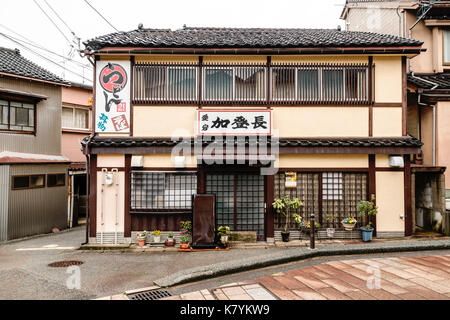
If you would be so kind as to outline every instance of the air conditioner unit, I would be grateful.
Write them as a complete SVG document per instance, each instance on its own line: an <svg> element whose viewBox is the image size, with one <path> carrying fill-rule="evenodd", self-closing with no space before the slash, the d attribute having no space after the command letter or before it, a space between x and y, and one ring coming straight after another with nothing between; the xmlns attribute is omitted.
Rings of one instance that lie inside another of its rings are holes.
<svg viewBox="0 0 450 320"><path fill-rule="evenodd" d="M390 167L399 168L403 168L404 166L404 161L403 157L399 156L389 156L389 165Z"/></svg>

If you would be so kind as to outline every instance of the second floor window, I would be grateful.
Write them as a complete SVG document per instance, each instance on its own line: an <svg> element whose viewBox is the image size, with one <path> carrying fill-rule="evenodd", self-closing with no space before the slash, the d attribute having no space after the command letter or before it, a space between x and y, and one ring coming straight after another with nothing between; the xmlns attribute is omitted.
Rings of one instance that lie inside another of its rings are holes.
<svg viewBox="0 0 450 320"><path fill-rule="evenodd" d="M206 102L222 102L226 101L249 102L261 102L266 100L266 70L264 66L208 66L204 68L203 83L203 100Z"/></svg>
<svg viewBox="0 0 450 320"><path fill-rule="evenodd" d="M89 114L90 110L86 108L79 108L75 107L63 106L62 109L62 129L89 130Z"/></svg>
<svg viewBox="0 0 450 320"><path fill-rule="evenodd" d="M444 64L449 65L450 65L450 30L444 30L444 39L443 43L444 53Z"/></svg>
<svg viewBox="0 0 450 320"><path fill-rule="evenodd" d="M328 103L362 103L368 100L368 81L367 67L359 66L315 66L274 66L272 69L272 98L275 102Z"/></svg>
<svg viewBox="0 0 450 320"><path fill-rule="evenodd" d="M162 101L185 102L195 102L198 98L198 68L191 66L179 66L175 65L171 66L161 65L138 65L135 69L134 99L139 102L153 102Z"/></svg>
<svg viewBox="0 0 450 320"><path fill-rule="evenodd" d="M4 100L0 100L0 131L7 131L29 133L33 133L35 130L35 104L26 103L11 101Z"/></svg>
<svg viewBox="0 0 450 320"><path fill-rule="evenodd" d="M219 104L264 104L268 103L295 104L369 104L369 69L367 64L344 64L338 65L328 64L272 65L270 68L266 65L206 65L202 66L169 64L141 64L134 67L134 80L133 99L134 103L171 104L183 103L190 104L198 102L201 93L201 103L210 105Z"/></svg>

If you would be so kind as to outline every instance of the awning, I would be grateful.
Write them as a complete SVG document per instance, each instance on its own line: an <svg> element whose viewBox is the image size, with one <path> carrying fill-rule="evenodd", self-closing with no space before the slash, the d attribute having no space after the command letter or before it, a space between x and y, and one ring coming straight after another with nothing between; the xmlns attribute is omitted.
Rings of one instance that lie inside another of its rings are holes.
<svg viewBox="0 0 450 320"><path fill-rule="evenodd" d="M4 88L0 88L0 94L4 94L8 95L25 97L30 98L36 100L45 100L49 98L47 96L29 92L26 92L9 89Z"/></svg>
<svg viewBox="0 0 450 320"><path fill-rule="evenodd" d="M0 164L15 164L38 163L70 163L69 159L63 156L51 155L38 154L20 153L14 152L4 151L0 153Z"/></svg>

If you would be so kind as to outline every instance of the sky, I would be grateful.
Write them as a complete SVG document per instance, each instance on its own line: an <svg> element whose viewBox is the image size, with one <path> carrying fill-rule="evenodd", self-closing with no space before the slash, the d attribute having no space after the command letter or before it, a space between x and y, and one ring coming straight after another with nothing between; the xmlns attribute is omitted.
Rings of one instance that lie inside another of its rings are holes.
<svg viewBox="0 0 450 320"><path fill-rule="evenodd" d="M22 55L66 80L88 84L92 83L92 68L86 58L82 58L76 50L79 46L74 44L72 31L81 41L81 49L85 48L82 42L98 36L115 32L114 28L123 31L136 30L140 22L147 28L161 28L180 29L185 25L189 27L248 27L271 28L335 28L339 25L344 29L344 22L339 18L346 0L228 0L224 1L208 0L164 0L160 1L146 0L87 0L48 0L2 0L0 15L0 46L20 49ZM109 22L107 22L88 5L89 2ZM51 53L42 49L50 49Z"/></svg>

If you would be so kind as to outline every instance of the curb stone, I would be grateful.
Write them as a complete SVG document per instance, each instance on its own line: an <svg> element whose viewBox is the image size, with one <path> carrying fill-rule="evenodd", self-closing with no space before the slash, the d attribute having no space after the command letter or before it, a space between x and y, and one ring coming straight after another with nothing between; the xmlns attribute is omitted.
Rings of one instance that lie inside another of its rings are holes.
<svg viewBox="0 0 450 320"><path fill-rule="evenodd" d="M450 240L420 240L416 241L367 244L343 245L333 245L320 247L313 250L303 247L292 249L287 249L281 252L236 260L214 264L207 266L197 267L177 272L168 276L154 281L154 284L162 288L224 275L286 263L304 260L309 258L331 256L381 253L400 252L407 252L433 250L441 250L450 249Z"/></svg>

